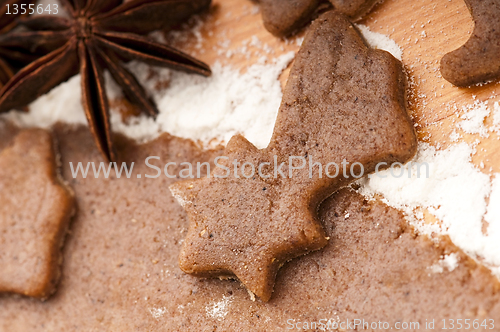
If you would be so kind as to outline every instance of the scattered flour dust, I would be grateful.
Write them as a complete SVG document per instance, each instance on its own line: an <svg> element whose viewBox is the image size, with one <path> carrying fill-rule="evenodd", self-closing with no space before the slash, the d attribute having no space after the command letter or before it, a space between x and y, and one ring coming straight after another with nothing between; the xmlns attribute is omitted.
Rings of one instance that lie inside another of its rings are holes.
<svg viewBox="0 0 500 332"><path fill-rule="evenodd" d="M403 211L420 232L427 234L437 233L449 235L454 244L472 257L482 262L500 278L500 205L500 174L493 175L493 180L471 162L471 158L476 152L474 147L463 142L454 144L444 150L439 150L425 143L420 143L416 157L402 169L387 170L360 181L360 192L367 197L382 196L385 203ZM473 103L457 110L458 121L455 125L457 130L485 137L499 130L500 107L498 103L491 105L487 101ZM441 222L434 224L423 223L423 208L438 218ZM486 126L486 121L493 112L493 121L491 126ZM457 141L461 135L454 131L452 140Z"/></svg>
<svg viewBox="0 0 500 332"><path fill-rule="evenodd" d="M191 202L186 201L183 194L178 190L174 188L170 188L170 191L178 203L184 208L188 205L186 204L190 204Z"/></svg>
<svg viewBox="0 0 500 332"><path fill-rule="evenodd" d="M367 197L372 197L376 194L383 196L383 201L389 205L402 210L409 216L414 217L412 221L417 228L424 233L438 232L442 234L448 234L453 242L467 253L473 257L483 259L485 263L491 266L500 266L499 244L498 235L494 237L489 226L487 234L482 233L482 220L488 209L487 201L491 188L489 176L481 172L471 162L471 155L475 152L468 144L462 143L454 145L445 150L439 150L425 143L420 143L417 155L414 160L403 167L404 172L398 169L384 171L363 180L363 186L358 190ZM424 224L418 212L421 208L426 209L440 220L440 224ZM490 207L495 203L490 200ZM500 219L494 222L500 223Z"/></svg>
<svg viewBox="0 0 500 332"><path fill-rule="evenodd" d="M454 270L458 265L458 256L455 252L451 254L442 256L440 260L435 264L429 267L430 271L433 273L442 273L446 270L450 272Z"/></svg>
<svg viewBox="0 0 500 332"><path fill-rule="evenodd" d="M492 187L491 192L489 198L489 203L487 213L485 216L485 219L488 224L488 236L493 239L496 238L498 242L500 238L500 174L497 174L492 182ZM500 245L495 245L488 246L488 250L491 250L490 255L497 258L497 260L500 259ZM493 270L496 274L500 276L500 267L496 266Z"/></svg>
<svg viewBox="0 0 500 332"><path fill-rule="evenodd" d="M385 50L392 54L396 59L402 60L403 52L402 50L396 42L387 36L383 34L371 31L367 26L360 24L356 24L356 26L360 31L363 35L366 41L372 48Z"/></svg>
<svg viewBox="0 0 500 332"><path fill-rule="evenodd" d="M460 108L455 105L454 109L459 121L456 125L456 129L460 130L468 134L478 134L482 137L489 137L490 133L495 132L500 135L500 106L498 102L496 102L492 105L488 100L483 102L475 101L468 105L463 106ZM458 142L462 136L455 129L450 137L453 142ZM486 125L486 121L491 114L493 114L491 127Z"/></svg>
<svg viewBox="0 0 500 332"><path fill-rule="evenodd" d="M500 220L500 174L497 174L492 183L492 188L490 198L490 202L487 213L486 217L486 221L491 225L496 221ZM496 223L495 229L497 228L496 232L500 235L500 223Z"/></svg>
<svg viewBox="0 0 500 332"><path fill-rule="evenodd" d="M494 105L494 111L493 124L493 128L496 132L500 134L500 105L497 101Z"/></svg>
<svg viewBox="0 0 500 332"><path fill-rule="evenodd" d="M228 313L230 304L231 304L231 297L225 296L220 301L212 303L205 308L207 316L215 319L220 320L224 319Z"/></svg>
<svg viewBox="0 0 500 332"><path fill-rule="evenodd" d="M158 319L164 315L167 311L168 310L164 307L159 307L161 308L150 308L149 311L153 318Z"/></svg>
<svg viewBox="0 0 500 332"><path fill-rule="evenodd" d="M295 53L291 52L280 57L268 64L256 64L249 67L245 73L240 73L228 67L223 67L217 64L212 68L214 73L211 77L207 78L175 72L171 73L171 86L161 95L154 96L161 111L157 120L160 125L160 130L177 136L201 140L207 142L215 138L226 143L235 133L242 133L251 142L260 148L266 147L271 137L282 96L281 86L278 79L281 73L294 57Z"/></svg>
<svg viewBox="0 0 500 332"><path fill-rule="evenodd" d="M463 114L459 116L462 121L458 123L457 127L462 130L466 133L471 134L478 134L482 137L489 137L488 128L484 125L485 120L490 114L490 110L487 102L479 102L477 101L472 104L464 106L462 109Z"/></svg>

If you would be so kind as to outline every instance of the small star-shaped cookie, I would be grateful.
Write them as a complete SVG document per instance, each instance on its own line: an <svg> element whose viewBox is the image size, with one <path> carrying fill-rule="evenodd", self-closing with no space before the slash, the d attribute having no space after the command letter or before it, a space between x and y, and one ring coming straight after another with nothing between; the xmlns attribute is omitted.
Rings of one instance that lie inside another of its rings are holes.
<svg viewBox="0 0 500 332"><path fill-rule="evenodd" d="M372 8L383 0L329 0L336 10L347 16L350 20L355 21L359 20L369 13Z"/></svg>
<svg viewBox="0 0 500 332"><path fill-rule="evenodd" d="M319 4L320 0L260 0L263 23L266 29L273 34L277 36L285 36L289 35L296 30L309 21Z"/></svg>
<svg viewBox="0 0 500 332"><path fill-rule="evenodd" d="M310 21L319 6L326 1L318 0L260 0L263 23L268 31L277 36L284 37L289 35L309 21ZM329 0L329 3L333 6L335 10L347 16L350 20L355 21L359 20L365 16L374 6L383 0ZM326 4L327 9L332 6Z"/></svg>
<svg viewBox="0 0 500 332"><path fill-rule="evenodd" d="M441 75L448 81L457 86L468 86L479 83L483 83L492 80L500 79L500 0L465 0L473 18L475 25L473 33L467 42L459 48L445 55L441 60Z"/></svg>
<svg viewBox="0 0 500 332"><path fill-rule="evenodd" d="M12 146L5 148L0 154L0 292L11 292L43 299L51 295L54 291L59 278L62 256L60 251L74 207L74 198L72 192L62 183L57 174L56 155L51 134L41 129L22 130L15 138Z"/></svg>
<svg viewBox="0 0 500 332"><path fill-rule="evenodd" d="M225 150L225 157L217 160L218 165L207 178L178 182L169 188L186 210L190 221L189 228L179 259L181 270L202 277L218 276L223 277L236 276L249 290L265 301L270 299L278 269L289 260L325 246L328 240L316 215L317 208L322 201L334 192L356 179L362 164L365 173L373 172L377 163L405 162L416 153L416 138L412 122L406 111L405 92L405 79L401 63L385 51L370 49L352 24L343 15L329 11L313 23L295 60L285 91L271 142L266 149L259 150L240 135L232 137ZM333 162L341 167L342 163L357 164L344 178L342 168L336 177Z"/></svg>

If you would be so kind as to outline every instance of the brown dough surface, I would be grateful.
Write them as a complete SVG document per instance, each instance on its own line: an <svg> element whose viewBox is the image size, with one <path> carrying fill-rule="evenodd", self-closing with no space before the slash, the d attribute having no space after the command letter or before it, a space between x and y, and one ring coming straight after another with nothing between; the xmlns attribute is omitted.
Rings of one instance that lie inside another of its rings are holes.
<svg viewBox="0 0 500 332"><path fill-rule="evenodd" d="M329 0L332 4L336 10L342 13L347 16L350 20L355 21L359 20L369 13L372 8L377 4L384 0Z"/></svg>
<svg viewBox="0 0 500 332"><path fill-rule="evenodd" d="M266 29L274 35L280 37L285 37L290 35L307 23L315 16L317 10L320 12L331 8L328 2L319 0L260 0L263 23ZM383 0L328 0L336 11L345 15L352 21L358 21L371 11L375 5Z"/></svg>
<svg viewBox="0 0 500 332"><path fill-rule="evenodd" d="M260 0L263 23L266 29L273 34L277 36L287 36L309 21L319 4L319 0Z"/></svg>
<svg viewBox="0 0 500 332"><path fill-rule="evenodd" d="M453 84L459 86L468 86L479 83L483 83L489 80L496 80L500 78L500 0L465 0L473 18L475 25L473 33L467 42L458 49L447 54L441 59L441 73L444 78Z"/></svg>
<svg viewBox="0 0 500 332"><path fill-rule="evenodd" d="M500 298L498 282L488 271L469 260L454 246L446 242L436 245L425 237L415 236L399 212L380 203L367 203L357 194L345 190L324 201L319 216L331 241L324 249L287 263L278 273L275 296L267 303L251 300L244 287L236 281L194 278L179 269L177 260L188 225L185 214L166 188L176 180L161 177L157 179L136 179L136 173L155 175L155 171L144 166L144 157L152 155L162 158L153 164L160 166L169 161L212 161L216 152L200 152L192 143L165 135L153 142L141 146L129 145L126 149L119 145L118 150L125 159L135 161L137 165L132 178L82 179L70 180L76 194L79 209L64 248L64 260L62 278L57 292L45 302L8 295L0 296L0 332L81 331L282 331L287 328L287 320L306 321L332 318L344 320L358 318L373 321L419 321L423 324L425 319L466 318L500 318ZM59 140L65 179L71 179L68 162L101 161L87 128L59 127L56 132ZM456 251L461 258L459 266L452 272L430 273L428 267L436 263L441 255Z"/></svg>
<svg viewBox="0 0 500 332"><path fill-rule="evenodd" d="M59 278L62 255L60 251L74 207L74 199L72 193L60 180L57 174L56 155L53 145L53 138L49 132L39 129L22 130L13 140L11 145L5 148L0 154L0 292L12 292L44 299L54 292Z"/></svg>
<svg viewBox="0 0 500 332"><path fill-rule="evenodd" d="M254 165L255 176L246 178L241 170L237 176L222 168L216 168L210 177L178 183L171 188L187 211L191 222L179 261L183 271L200 276L228 277L234 275L252 292L267 302L271 296L277 271L284 262L325 246L327 241L316 215L317 206L327 197L355 179L339 169L335 178L326 177L326 165L333 162L341 169L343 161L347 161L349 169L355 162L361 164L367 174L373 172L378 163L406 162L415 154L417 143L413 125L406 111L405 98L405 78L401 63L387 52L368 48L358 32L342 14L331 11L324 14L312 24L296 58L287 83L271 141L266 149L258 150L242 136L234 136L228 144L224 154L229 158L219 162L232 170L233 161ZM290 172L287 167L291 156L307 160L296 160L296 166L302 164L304 168ZM277 164L285 163L282 177L273 163L276 157ZM261 177L256 170L265 162L269 163ZM322 175L314 164L320 162ZM336 173L332 165L329 172Z"/></svg>

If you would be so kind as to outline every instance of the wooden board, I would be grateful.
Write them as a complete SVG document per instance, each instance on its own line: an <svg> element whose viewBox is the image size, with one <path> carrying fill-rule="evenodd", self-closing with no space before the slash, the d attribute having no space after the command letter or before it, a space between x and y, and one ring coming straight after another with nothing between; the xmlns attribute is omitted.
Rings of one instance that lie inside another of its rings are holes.
<svg viewBox="0 0 500 332"><path fill-rule="evenodd" d="M456 128L457 115L462 114L456 110L475 101L484 101L488 100L492 103L500 100L500 82L492 83L481 87L457 88L442 78L439 71L439 62L443 55L457 48L467 41L473 29L473 21L463 0L386 0L375 8L361 23L366 25L373 31L387 35L403 49L403 63L408 72L411 84L410 111L416 122L419 139L440 147L446 147L451 143L449 137ZM190 32L182 32L173 39L174 44L212 65L218 62L244 71L249 66L258 62L261 57L265 56L271 59L291 51L297 51L299 47L298 39L303 36L303 32L287 40L277 38L268 33L263 26L257 4L249 0L214 0L211 12L202 16L202 24L195 20L191 26L198 24L199 37ZM463 139L468 142L479 140L477 152L473 157L473 162L478 166L482 161L485 167L481 170L489 174L500 171L500 141L498 135L492 134L486 138L475 135L464 134ZM288 69L281 76L282 85L287 81ZM492 123L492 116L485 121L487 125ZM246 52L241 51L246 47Z"/></svg>

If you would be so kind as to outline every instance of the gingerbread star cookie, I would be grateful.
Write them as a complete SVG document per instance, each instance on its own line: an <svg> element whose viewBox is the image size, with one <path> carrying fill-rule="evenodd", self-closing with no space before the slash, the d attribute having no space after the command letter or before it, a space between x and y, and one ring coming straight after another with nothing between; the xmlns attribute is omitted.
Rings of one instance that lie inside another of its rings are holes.
<svg viewBox="0 0 500 332"><path fill-rule="evenodd" d="M260 0L263 23L266 29L273 34L279 36L286 36L290 34L310 20L311 17L318 6L320 0Z"/></svg>
<svg viewBox="0 0 500 332"><path fill-rule="evenodd" d="M260 0L262 16L264 25L268 31L277 36L284 37L289 35L309 21L310 21L319 6L324 1L316 0ZM374 6L383 0L329 0L335 10L347 16L350 20L355 21L359 20L365 16Z"/></svg>
<svg viewBox="0 0 500 332"><path fill-rule="evenodd" d="M369 13L372 8L378 3L379 3L383 0L329 0L336 10L347 16L350 20L355 21L359 20Z"/></svg>
<svg viewBox="0 0 500 332"><path fill-rule="evenodd" d="M72 192L62 183L57 174L56 155L51 134L41 129L22 130L16 137L12 145L4 149L0 155L0 292L10 292L43 299L54 293L59 278L62 256L60 251L74 207L74 198Z"/></svg>
<svg viewBox="0 0 500 332"><path fill-rule="evenodd" d="M469 86L475 84L482 83L500 78L500 0L465 0L473 18L475 25L473 33L467 42L458 49L447 54L441 59L441 75L448 81L457 86Z"/></svg>
<svg viewBox="0 0 500 332"><path fill-rule="evenodd" d="M296 58L288 80L271 142L267 148L259 150L240 135L233 136L209 177L179 182L170 187L173 194L186 210L190 221L189 229L179 259L182 271L201 277L236 277L252 292L266 302L270 299L278 269L289 260L325 246L328 241L316 213L317 208L324 199L362 175L373 172L378 163L405 162L415 154L417 143L412 121L407 114L405 96L406 82L401 63L386 51L370 49L352 24L342 15L332 11L323 15L313 23Z"/></svg>

